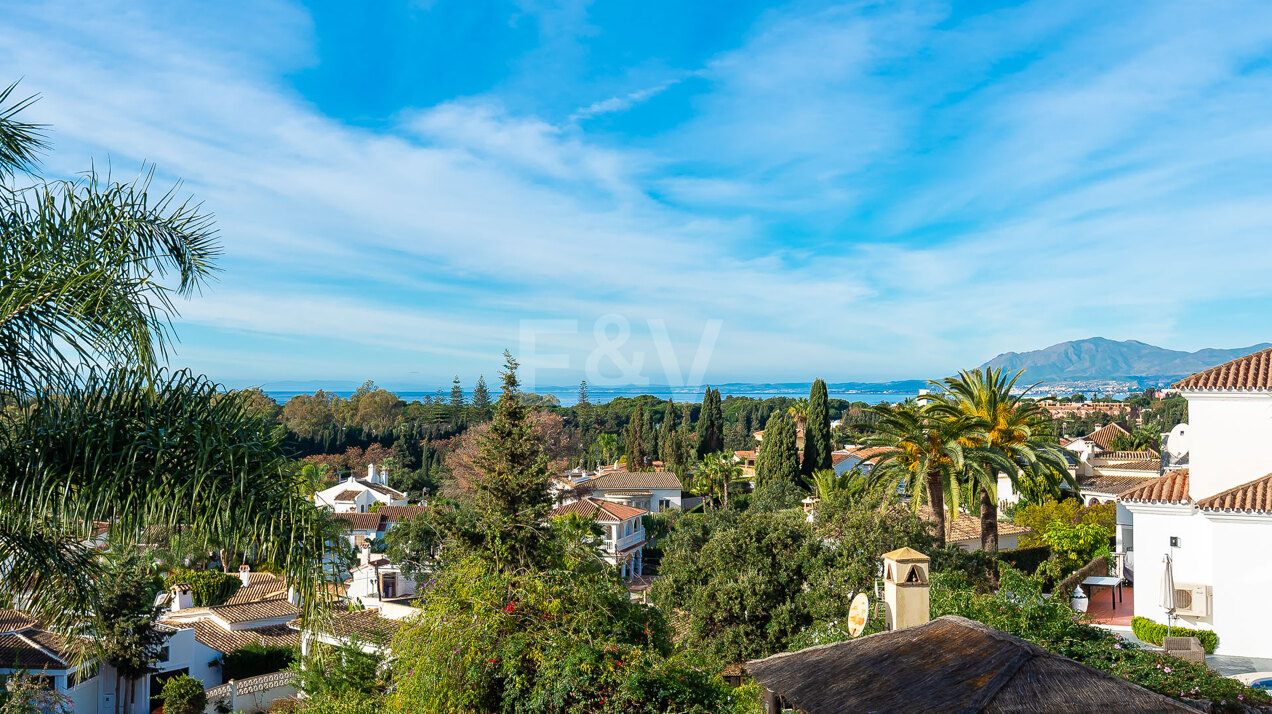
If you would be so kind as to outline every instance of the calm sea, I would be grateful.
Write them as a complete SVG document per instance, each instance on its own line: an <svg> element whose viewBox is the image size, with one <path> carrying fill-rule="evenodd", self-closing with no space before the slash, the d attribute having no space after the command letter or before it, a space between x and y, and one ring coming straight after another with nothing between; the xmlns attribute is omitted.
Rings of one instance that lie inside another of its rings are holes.
<svg viewBox="0 0 1272 714"><path fill-rule="evenodd" d="M633 397L645 394L651 394L662 399L673 398L678 402L701 402L703 388L633 387L615 387L589 386L589 400L594 403L605 403L619 397ZM723 397L733 396L763 399L778 397L800 398L808 396L808 388L784 388L771 385L731 385L719 387ZM837 390L832 388L828 390L830 398L866 402L872 404L883 402L895 403L918 395L918 391L857 391ZM578 402L577 386L566 389L548 387L536 391L541 394L551 394L557 397L563 406L571 406ZM264 392L281 404L299 394L312 394L313 391L277 391L268 389ZM437 392L413 391L397 391L400 397L409 402L432 396ZM354 391L327 390L332 394L348 398ZM470 400L472 395L470 391L465 391L465 399ZM449 398L449 389L443 391L444 398Z"/></svg>

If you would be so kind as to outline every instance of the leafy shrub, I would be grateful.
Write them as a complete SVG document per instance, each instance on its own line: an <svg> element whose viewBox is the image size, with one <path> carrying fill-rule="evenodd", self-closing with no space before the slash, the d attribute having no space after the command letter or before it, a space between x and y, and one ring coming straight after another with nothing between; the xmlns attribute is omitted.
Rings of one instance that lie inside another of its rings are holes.
<svg viewBox="0 0 1272 714"><path fill-rule="evenodd" d="M253 643L226 654L221 663L222 677L224 681L243 679L249 677L281 671L287 668L297 657L296 648L288 646L268 646Z"/></svg>
<svg viewBox="0 0 1272 714"><path fill-rule="evenodd" d="M1161 645L1165 636L1167 636L1167 626L1153 621L1145 617L1135 616L1132 620L1132 630L1136 637L1145 642L1156 645ZM1170 636L1183 637L1198 637L1207 653L1213 653L1218 646L1218 637L1215 632L1207 630L1198 630L1177 626L1170 626Z"/></svg>
<svg viewBox="0 0 1272 714"><path fill-rule="evenodd" d="M190 586L194 607L208 607L222 604L241 588L241 582L237 576L214 570L195 571L185 570L178 570L164 579L164 587L170 589L179 583Z"/></svg>
<svg viewBox="0 0 1272 714"><path fill-rule="evenodd" d="M998 556L999 560L1022 572L1036 572L1039 566L1051 557L1051 547L1045 544L1040 545L999 551Z"/></svg>
<svg viewBox="0 0 1272 714"><path fill-rule="evenodd" d="M1052 551L1052 558L1041 565L1039 572L1058 579L1083 567L1098 555L1107 554L1109 549L1108 538L1101 526L1094 524L1082 524L1072 525L1061 522L1053 522L1048 527L1042 538Z"/></svg>
<svg viewBox="0 0 1272 714"><path fill-rule="evenodd" d="M179 675L170 678L164 683L160 696L164 703L163 708L165 714L202 714L206 707L206 695L200 682L186 675Z"/></svg>
<svg viewBox="0 0 1272 714"><path fill-rule="evenodd" d="M1020 542L1022 547L1036 546L1044 543L1043 537L1051 524L1056 523L1071 525L1094 525L1100 527L1108 538L1115 535L1116 519L1116 504L1102 504L1094 506L1083 506L1078 499L1067 499L1060 501L1049 500L1042 504L1018 506L1012 513L1012 521L1016 524L1030 529L1032 533L1024 536Z"/></svg>

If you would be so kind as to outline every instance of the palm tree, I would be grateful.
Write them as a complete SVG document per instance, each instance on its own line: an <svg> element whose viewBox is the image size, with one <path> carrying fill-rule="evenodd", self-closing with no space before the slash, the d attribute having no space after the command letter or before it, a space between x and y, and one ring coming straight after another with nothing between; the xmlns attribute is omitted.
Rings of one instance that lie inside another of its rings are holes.
<svg viewBox="0 0 1272 714"><path fill-rule="evenodd" d="M94 551L84 547L95 521L109 521L114 531L134 540L158 530L183 532L275 563L302 592L317 592L326 516L302 498L300 482L284 455L281 431L240 395L230 395L203 377L157 370L169 340L175 298L199 291L212 275L219 250L210 218L198 205L176 200L175 189L154 197L147 174L132 184L117 184L91 173L78 182L44 181L32 173L43 144L42 129L16 117L32 100L12 102L13 85L0 95L0 288L0 500L1 606L20 605L55 628L66 629L99 606L99 563ZM317 606L316 598L306 599L306 612Z"/></svg>
<svg viewBox="0 0 1272 714"><path fill-rule="evenodd" d="M875 458L876 464L871 474L872 480L903 488L911 496L911 503L916 512L925 498L933 513L939 534L938 541L944 546L949 533L948 524L959 512L959 492L957 480L967 467L967 444L983 434L983 424L979 419L936 410L933 403L920 404L913 399L896 405L880 404L867 410L877 419L872 423L856 426L867 431L862 444L869 446L885 447L889 450ZM947 499L951 518L946 517Z"/></svg>
<svg viewBox="0 0 1272 714"><path fill-rule="evenodd" d="M809 400L806 398L799 398L787 409L787 413L794 421L796 427L797 439L797 445L802 449L804 433L806 428L809 413Z"/></svg>
<svg viewBox="0 0 1272 714"><path fill-rule="evenodd" d="M1023 370L1008 378L1002 369L960 371L959 376L932 383L944 391L944 399L934 403L934 409L951 418L965 417L979 419L984 423L983 433L968 438L965 444L977 449L980 468L969 470L967 475L979 494L982 550L998 551L998 524L997 475L1005 472L1018 492L1022 490L1022 478L1032 479L1031 487L1043 486L1056 493L1060 479L1073 481L1057 443L1049 435L1049 421L1043 410L1034 403L1023 398L1034 385L1017 394L1011 393Z"/></svg>
<svg viewBox="0 0 1272 714"><path fill-rule="evenodd" d="M714 494L719 493L723 495L723 507L727 509L728 505L729 483L741 477L742 469L732 454L717 452L703 457L694 476L695 487L699 493L705 494L707 506L713 508Z"/></svg>
<svg viewBox="0 0 1272 714"><path fill-rule="evenodd" d="M859 469L853 469L839 474L833 469L821 469L816 471L808 478L807 482L812 495L824 503L828 503L837 499L845 499L849 502L853 502L861 496L865 494L869 487L869 480Z"/></svg>

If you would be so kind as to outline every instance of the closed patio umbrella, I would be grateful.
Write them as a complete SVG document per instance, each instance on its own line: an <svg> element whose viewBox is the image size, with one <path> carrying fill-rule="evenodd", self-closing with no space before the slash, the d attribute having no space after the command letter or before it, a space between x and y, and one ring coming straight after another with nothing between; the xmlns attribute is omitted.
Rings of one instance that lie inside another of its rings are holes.
<svg viewBox="0 0 1272 714"><path fill-rule="evenodd" d="M1171 629L1171 620L1174 615L1176 607L1172 557L1169 553L1164 555L1163 560L1164 565L1159 596L1159 605L1166 610L1168 621L1168 637Z"/></svg>

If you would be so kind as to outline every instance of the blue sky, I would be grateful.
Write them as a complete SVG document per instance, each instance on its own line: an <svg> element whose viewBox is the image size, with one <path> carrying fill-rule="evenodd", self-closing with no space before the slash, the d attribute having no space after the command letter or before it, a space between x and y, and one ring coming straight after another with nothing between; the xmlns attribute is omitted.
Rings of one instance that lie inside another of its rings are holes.
<svg viewBox="0 0 1272 714"><path fill-rule="evenodd" d="M939 376L998 354L1096 335L1184 349L1243 346L1272 339L1272 9L1268 2L760 3L404 2L5 3L0 9L0 65L42 99L28 116L53 126L47 172L69 176L95 162L126 178L149 160L215 212L226 252L219 282L182 307L174 363L234 384L323 379L426 386L495 373L505 346L521 353L539 384L570 384L589 373L614 382L866 380Z"/></svg>

